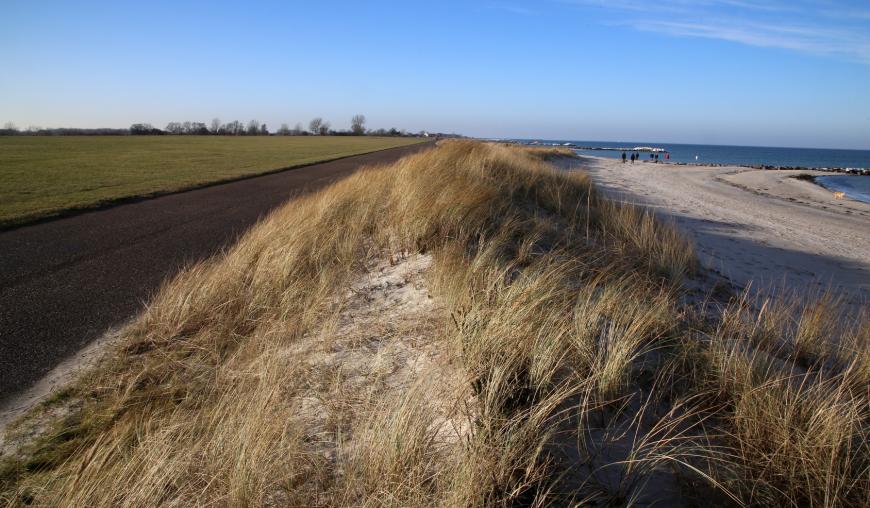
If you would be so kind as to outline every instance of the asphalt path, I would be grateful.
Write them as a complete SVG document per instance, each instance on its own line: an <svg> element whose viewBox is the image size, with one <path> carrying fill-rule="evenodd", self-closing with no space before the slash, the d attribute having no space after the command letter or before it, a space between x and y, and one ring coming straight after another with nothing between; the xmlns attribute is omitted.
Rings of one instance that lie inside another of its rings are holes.
<svg viewBox="0 0 870 508"><path fill-rule="evenodd" d="M0 232L0 402L29 387L59 363L111 328L132 318L164 280L189 263L209 257L234 241L262 216L293 197L325 186L364 166L388 163L432 145L424 143L361 155L116 206Z"/></svg>

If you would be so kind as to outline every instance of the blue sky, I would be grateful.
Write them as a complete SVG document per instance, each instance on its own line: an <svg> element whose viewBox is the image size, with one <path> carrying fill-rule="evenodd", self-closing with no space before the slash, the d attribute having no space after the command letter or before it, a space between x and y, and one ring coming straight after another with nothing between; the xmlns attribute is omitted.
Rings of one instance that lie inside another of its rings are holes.
<svg viewBox="0 0 870 508"><path fill-rule="evenodd" d="M292 125L320 115L342 129L356 112L368 116L369 126L454 131L477 136L675 142L870 149L870 4L865 1L662 0L654 3L629 0L279 2L41 2L0 0L0 123L43 126L124 127L136 121L163 127L168 121L259 120L274 129L283 121Z"/></svg>

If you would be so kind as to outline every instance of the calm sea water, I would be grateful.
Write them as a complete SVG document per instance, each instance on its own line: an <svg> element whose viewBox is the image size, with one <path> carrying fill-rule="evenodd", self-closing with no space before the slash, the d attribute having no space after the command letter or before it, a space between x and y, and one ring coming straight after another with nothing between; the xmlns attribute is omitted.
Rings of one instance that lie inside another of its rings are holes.
<svg viewBox="0 0 870 508"><path fill-rule="evenodd" d="M819 149L761 147L677 144L648 142L617 142L558 140L540 140L543 142L560 144L570 142L578 146L619 148L643 146L662 148L670 152L669 162L720 164L753 166L752 165L790 166L813 168L870 168L870 150ZM595 150L593 151L580 151L581 154L605 157L621 158L621 152L611 151ZM649 158L649 153L640 153L641 160ZM659 157L665 163L663 154Z"/></svg>
<svg viewBox="0 0 870 508"><path fill-rule="evenodd" d="M852 199L865 202L870 204L870 177L865 176L845 175L833 175L829 176L822 176L815 179L817 183L833 191L837 191L844 192L845 196Z"/></svg>

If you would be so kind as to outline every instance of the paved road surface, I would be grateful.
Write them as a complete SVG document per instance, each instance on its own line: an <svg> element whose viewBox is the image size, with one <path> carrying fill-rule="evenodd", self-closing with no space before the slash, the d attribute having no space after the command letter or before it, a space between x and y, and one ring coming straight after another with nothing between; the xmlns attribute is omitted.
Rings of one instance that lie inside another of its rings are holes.
<svg viewBox="0 0 870 508"><path fill-rule="evenodd" d="M28 387L61 361L112 327L134 316L148 297L165 279L187 263L208 257L234 240L266 213L295 195L325 186L365 165L387 163L431 145L427 143L377 152L114 207L0 232L0 402Z"/></svg>

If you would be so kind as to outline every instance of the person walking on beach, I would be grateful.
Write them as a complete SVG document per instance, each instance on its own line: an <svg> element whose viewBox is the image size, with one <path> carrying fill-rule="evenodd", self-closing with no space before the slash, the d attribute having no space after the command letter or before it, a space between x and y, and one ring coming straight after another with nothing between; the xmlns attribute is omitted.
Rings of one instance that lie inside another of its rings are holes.
<svg viewBox="0 0 870 508"><path fill-rule="evenodd" d="M626 152L622 152L622 162L625 163L627 157Z"/></svg>

